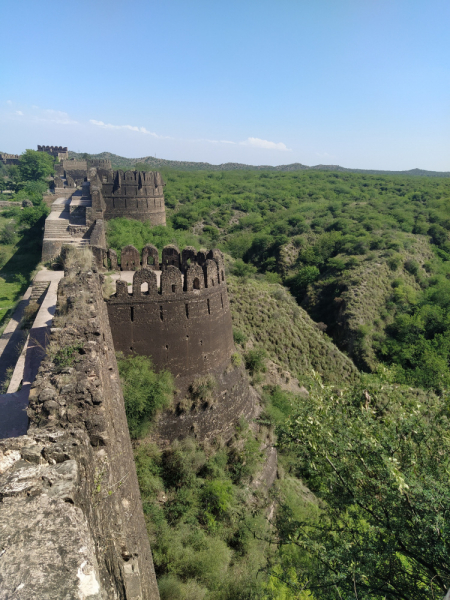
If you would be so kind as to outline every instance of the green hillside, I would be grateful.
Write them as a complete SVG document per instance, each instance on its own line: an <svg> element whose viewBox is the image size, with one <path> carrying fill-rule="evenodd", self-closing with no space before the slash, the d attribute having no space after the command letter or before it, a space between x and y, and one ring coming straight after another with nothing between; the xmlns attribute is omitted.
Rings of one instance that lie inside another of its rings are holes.
<svg viewBox="0 0 450 600"><path fill-rule="evenodd" d="M324 165L308 166L298 163L277 166L263 165L256 166L237 163L227 163L216 165L204 162L178 161L163 159L150 156L138 158L125 158L109 152L104 152L96 154L80 153L69 151L69 158L110 159L113 168L128 170L136 169L141 170L157 170L165 168L187 171L233 171L237 170L254 171L291 172L307 170L340 172L368 174L385 174L411 176L442 177L450 177L450 172L429 171L417 168L406 171L369 170L345 168L338 165Z"/></svg>
<svg viewBox="0 0 450 600"><path fill-rule="evenodd" d="M237 354L232 360L243 361L261 398L261 414L250 427L241 422L231 440L200 444L192 440L174 444L163 452L145 440L135 444L138 473L162 600L329 600L333 598L376 600L429 600L444 596L450 585L449 470L450 254L450 179L305 170L292 172L221 171L186 171L161 168L166 183L167 228L155 227L121 218L108 222L108 242L117 249L130 242L140 249L149 241L160 247L169 242L201 248L219 247L226 253L227 273ZM275 444L278 454L277 478L268 492L257 485L264 480L268 454ZM145 390L145 382L126 382Z"/></svg>

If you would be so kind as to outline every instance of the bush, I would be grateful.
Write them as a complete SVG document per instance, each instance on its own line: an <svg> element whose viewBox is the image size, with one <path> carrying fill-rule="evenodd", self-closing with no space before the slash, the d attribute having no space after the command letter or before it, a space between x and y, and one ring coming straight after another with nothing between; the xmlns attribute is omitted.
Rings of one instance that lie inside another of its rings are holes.
<svg viewBox="0 0 450 600"><path fill-rule="evenodd" d="M237 259L232 268L232 274L243 279L253 276L258 270L252 264L246 263L241 259Z"/></svg>
<svg viewBox="0 0 450 600"><path fill-rule="evenodd" d="M242 358L240 354L236 352L231 355L231 362L234 367L240 367L242 363Z"/></svg>
<svg viewBox="0 0 450 600"><path fill-rule="evenodd" d="M16 225L12 222L4 225L0 232L0 243L7 245L12 245L16 243L17 237L15 229L16 229Z"/></svg>
<svg viewBox="0 0 450 600"><path fill-rule="evenodd" d="M131 356L118 360L119 373L121 378L129 430L132 438L141 438L146 434L157 412L169 406L173 398L174 386L172 375L166 371L155 373L152 369L152 364L149 358L142 356Z"/></svg>
<svg viewBox="0 0 450 600"><path fill-rule="evenodd" d="M415 260L411 259L407 259L404 264L404 267L406 271L413 275L417 275L417 274L419 270L419 265Z"/></svg>
<svg viewBox="0 0 450 600"><path fill-rule="evenodd" d="M234 342L243 346L244 346L247 340L247 339L246 335L242 332L236 329L233 329L233 334Z"/></svg>
<svg viewBox="0 0 450 600"><path fill-rule="evenodd" d="M400 266L402 259L400 255L395 255L388 259L387 263L389 267L392 271L396 271Z"/></svg>
<svg viewBox="0 0 450 600"><path fill-rule="evenodd" d="M194 400L198 400L203 403L207 402L210 403L213 401L215 395L215 391L218 385L216 380L213 375L209 374L198 378L194 380L190 387L190 391L192 396Z"/></svg>
<svg viewBox="0 0 450 600"><path fill-rule="evenodd" d="M265 371L265 360L267 355L265 350L261 348L257 349L249 350L245 355L245 363L246 367L250 372L253 375L257 373Z"/></svg>

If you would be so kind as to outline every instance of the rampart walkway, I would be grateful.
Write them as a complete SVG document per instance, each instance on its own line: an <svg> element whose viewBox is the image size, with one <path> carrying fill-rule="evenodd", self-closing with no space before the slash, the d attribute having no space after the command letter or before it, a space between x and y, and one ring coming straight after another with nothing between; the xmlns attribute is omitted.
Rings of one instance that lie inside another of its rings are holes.
<svg viewBox="0 0 450 600"><path fill-rule="evenodd" d="M25 334L19 327L20 321L31 294L31 286L26 292L7 328L9 337L0 349L0 362L2 370L4 364L9 364L13 358L16 365L7 393L0 395L0 439L25 435L28 428L28 418L26 412L30 388L35 378L45 351L48 335L56 307L58 283L64 275L64 271L56 271L40 270L36 276L34 282L49 282L49 286L30 331L26 346L21 354L17 350L15 344L16 339L21 345Z"/></svg>

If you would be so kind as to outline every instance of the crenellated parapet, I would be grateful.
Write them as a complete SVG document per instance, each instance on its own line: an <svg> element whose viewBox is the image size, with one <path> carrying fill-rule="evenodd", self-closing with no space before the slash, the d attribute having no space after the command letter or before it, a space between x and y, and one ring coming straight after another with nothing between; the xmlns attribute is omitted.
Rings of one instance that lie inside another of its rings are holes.
<svg viewBox="0 0 450 600"><path fill-rule="evenodd" d="M127 355L133 353L150 356L157 369L169 369L175 377L184 377L207 373L228 363L234 348L230 308L224 271L222 252L215 250L210 251L205 255L189 248L189 252L180 253L174 246L166 246L162 252L162 272L146 267L135 271L131 287L124 279L116 281L116 293L107 300L108 309L115 349ZM167 264L173 260L179 264ZM200 264L196 261L200 253Z"/></svg>
<svg viewBox="0 0 450 600"><path fill-rule="evenodd" d="M194 247L189 246L180 251L176 245L172 244L165 246L162 251L162 256L160 261L158 249L152 244L147 244L143 249L141 254L133 245L124 246L121 251L120 270L125 271L147 269L159 271L163 271L172 266L178 268L183 274L187 272L189 266L195 265L200 266L203 270L205 281L208 279L208 271L211 267L207 267L207 261L210 259L216 263L218 270L217 276L219 281L225 281L225 271L222 253L217 248L208 252L201 250L197 252ZM118 269L118 259L117 254L112 248L108 252L111 268L114 270ZM210 276L210 286L212 281L215 281L215 276Z"/></svg>
<svg viewBox="0 0 450 600"><path fill-rule="evenodd" d="M37 147L37 152L44 152L56 158L63 159L68 159L68 147L39 145Z"/></svg>

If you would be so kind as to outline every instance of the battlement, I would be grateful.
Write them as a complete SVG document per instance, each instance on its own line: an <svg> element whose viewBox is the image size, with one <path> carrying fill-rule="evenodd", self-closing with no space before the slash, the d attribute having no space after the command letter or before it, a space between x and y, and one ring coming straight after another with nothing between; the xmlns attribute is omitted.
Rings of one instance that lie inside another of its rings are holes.
<svg viewBox="0 0 450 600"><path fill-rule="evenodd" d="M217 265L219 283L225 281L225 272L224 268L223 255L219 250L215 249L208 252L202 251L197 251L191 246L184 248L182 252L173 244L163 247L161 261L159 257L159 252L157 248L151 244L147 244L143 249L141 254L134 246L130 245L124 247L121 251L121 259L120 269L126 271L144 269L157 270L155 271L164 270L171 266L178 268L182 274L185 274L190 266L197 265L204 268L208 260L213 260ZM111 249L108 252L111 268L116 271L119 267L117 253ZM205 287L208 287L207 279L205 279Z"/></svg>
<svg viewBox="0 0 450 600"><path fill-rule="evenodd" d="M126 195L137 195L138 190L142 196L154 190L153 195L159 195L163 191L158 189L164 187L165 183L162 178L159 172L131 171L127 171L115 170L105 175L103 179L103 192L109 195L115 195L119 196Z"/></svg>
<svg viewBox="0 0 450 600"><path fill-rule="evenodd" d="M38 145L37 150L39 152L43 152L47 153L56 158L64 159L68 159L68 147L56 146L52 146Z"/></svg>
<svg viewBox="0 0 450 600"><path fill-rule="evenodd" d="M94 167L96 167L100 169L111 170L112 170L111 160L107 159L90 159L86 162L88 162L88 166L89 168Z"/></svg>
<svg viewBox="0 0 450 600"><path fill-rule="evenodd" d="M3 153L0 153L0 161L4 163L2 164L9 165L15 165L19 164L20 159L19 155Z"/></svg>

